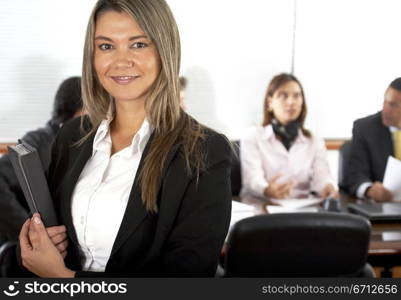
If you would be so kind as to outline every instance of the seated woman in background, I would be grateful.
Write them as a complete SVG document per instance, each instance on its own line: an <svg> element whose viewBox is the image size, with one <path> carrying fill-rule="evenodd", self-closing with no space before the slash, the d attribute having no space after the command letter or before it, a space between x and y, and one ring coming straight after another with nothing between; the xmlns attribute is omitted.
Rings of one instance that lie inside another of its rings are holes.
<svg viewBox="0 0 401 300"><path fill-rule="evenodd" d="M241 162L243 186L240 194L244 200L258 198L277 203L284 198L304 198L315 193L320 197L325 198L329 196L336 197L337 191L330 173L323 140L314 136L304 127L307 111L303 88L295 76L283 73L276 76L272 79L267 89L264 105L264 115L263 126L257 128L246 137L241 140Z"/></svg>

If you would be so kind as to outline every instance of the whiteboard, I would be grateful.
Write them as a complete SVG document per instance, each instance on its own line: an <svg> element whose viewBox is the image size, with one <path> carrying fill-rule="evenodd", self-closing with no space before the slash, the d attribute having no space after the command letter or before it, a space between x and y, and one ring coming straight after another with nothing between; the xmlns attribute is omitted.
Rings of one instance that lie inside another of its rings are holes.
<svg viewBox="0 0 401 300"><path fill-rule="evenodd" d="M377 112L381 109L384 98L384 92L392 80L401 76L401 44L399 19L401 10L401 0L300 0L297 4L297 25L295 49L295 73L303 82L309 108L308 125L314 132L320 136L332 138L351 138L352 125L354 120Z"/></svg>
<svg viewBox="0 0 401 300"><path fill-rule="evenodd" d="M189 112L202 122L211 127L225 133L231 138L239 138L249 126L261 124L263 116L263 101L268 82L277 72L290 72L292 51L294 19L294 0L253 0L244 2L240 0L212 0L194 1L168 0L178 22L182 43L182 64L181 73L188 78L188 89L186 95L186 105Z"/></svg>

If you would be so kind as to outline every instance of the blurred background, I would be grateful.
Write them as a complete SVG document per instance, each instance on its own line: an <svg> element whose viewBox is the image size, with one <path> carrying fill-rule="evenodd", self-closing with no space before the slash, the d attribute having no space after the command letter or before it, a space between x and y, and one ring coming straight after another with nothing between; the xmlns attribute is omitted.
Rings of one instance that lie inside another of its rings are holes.
<svg viewBox="0 0 401 300"><path fill-rule="evenodd" d="M401 40L399 36L399 13L401 9L401 1L397 0L216 0L167 0L176 18L180 30L182 45L182 59L181 74L188 79L185 103L188 111L203 123L225 134L231 139L239 139L248 128L261 123L264 92L270 79L276 74L282 72L293 72L304 85L309 112L306 124L314 133L328 140L336 139L343 140L351 137L352 122L356 119L381 110L384 92L391 80L401 75ZM27 131L42 126L49 119L55 92L62 80L81 73L83 43L87 20L96 0L34 0L1 0L0 5L0 143L13 143ZM330 159L336 169L336 154L332 153Z"/></svg>

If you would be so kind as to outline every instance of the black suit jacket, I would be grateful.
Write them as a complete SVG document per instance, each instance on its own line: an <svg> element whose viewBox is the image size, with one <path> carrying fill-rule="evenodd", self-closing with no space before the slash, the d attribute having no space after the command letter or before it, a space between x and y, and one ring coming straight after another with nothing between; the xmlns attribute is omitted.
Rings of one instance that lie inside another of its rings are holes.
<svg viewBox="0 0 401 300"><path fill-rule="evenodd" d="M365 182L373 182L377 181L382 182L383 180L385 170L388 156L394 155L394 151L392 138L390 130L382 123L381 112L359 119L354 122L351 149L349 170L349 174L346 174L346 180L348 181L351 193L355 196L359 186Z"/></svg>
<svg viewBox="0 0 401 300"><path fill-rule="evenodd" d="M214 275L222 245L228 230L231 212L230 165L232 155L230 147L225 137L208 130L205 146L206 152L206 171L202 172L198 180L193 176L187 174L179 145L169 153L158 195L158 214L147 213L143 205L139 186L136 178L133 185L125 213L115 241L104 273L82 271L81 261L76 234L71 217L71 196L81 172L92 153L94 133L80 146L71 145L82 136L79 129L80 121L74 120L64 125L54 143L49 174L49 185L62 224L66 225L70 243L66 260L66 266L77 272L75 277L93 277L97 276L116 277L141 277L154 276L163 277L176 276L183 277L192 276L201 277ZM152 135L143 153L137 174L139 173L152 141Z"/></svg>

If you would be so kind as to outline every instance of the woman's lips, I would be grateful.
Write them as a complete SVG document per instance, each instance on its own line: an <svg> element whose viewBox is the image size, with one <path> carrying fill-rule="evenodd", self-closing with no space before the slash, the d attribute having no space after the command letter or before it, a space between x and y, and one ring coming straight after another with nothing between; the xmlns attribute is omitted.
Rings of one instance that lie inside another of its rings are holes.
<svg viewBox="0 0 401 300"><path fill-rule="evenodd" d="M121 85L125 85L129 84L139 77L140 76L111 76L111 77L116 83Z"/></svg>

